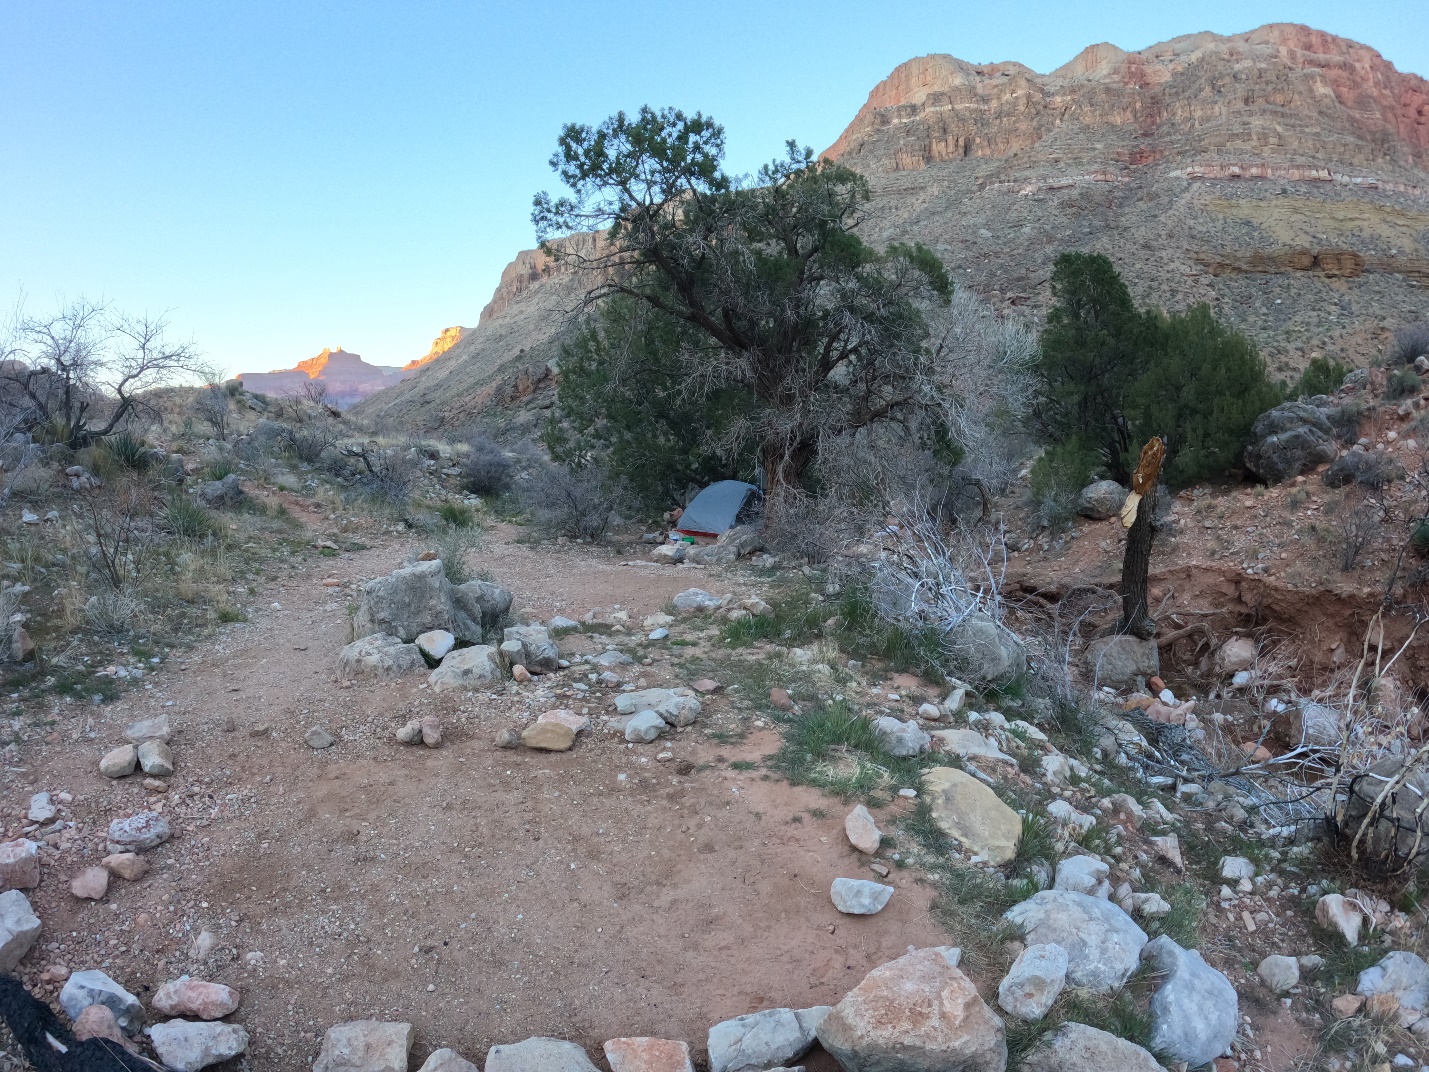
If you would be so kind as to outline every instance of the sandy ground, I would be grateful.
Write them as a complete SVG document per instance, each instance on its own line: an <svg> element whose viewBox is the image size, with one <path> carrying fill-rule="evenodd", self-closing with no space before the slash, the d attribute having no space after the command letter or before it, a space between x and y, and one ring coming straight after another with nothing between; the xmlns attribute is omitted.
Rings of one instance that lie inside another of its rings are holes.
<svg viewBox="0 0 1429 1072"><path fill-rule="evenodd" d="M613 713L612 692L569 692L573 671L521 689L433 695L417 679L346 687L334 675L356 584L394 569L412 547L393 543L333 559L309 559L261 597L276 604L171 660L111 705L62 707L50 738L25 746L23 768L6 771L0 801L12 837L31 793L42 789L74 795L63 815L79 825L31 898L46 930L22 972L32 985L45 964L102 968L142 997L183 972L232 984L244 995L237 1015L254 1039L245 1069L306 1068L329 1024L365 1017L415 1023L415 1061L444 1045L480 1063L489 1045L541 1034L573 1039L597 1054L605 1038L645 1034L684 1039L700 1052L710 1024L764 1007L834 1003L873 966L946 937L929 915L930 890L897 871L894 901L877 917L841 917L827 893L834 876L873 877L841 832L844 807L822 794L729 766L774 751L774 733L756 730L736 744L709 739L702 723L657 746L632 746L599 728L564 754L496 750L492 734L555 706L586 706L593 716ZM472 562L515 591L518 607L546 617L621 603L639 620L686 587L730 588L705 571L630 565L582 547L543 549L519 545L497 533ZM136 884L115 880L104 903L79 902L67 891L70 875L101 857L107 822L157 803L176 824L174 839L148 854L154 869ZM165 795L146 793L137 777L110 783L96 772L98 756L120 742L124 725L164 710L174 721L177 770ZM435 712L448 737L440 751L402 746L391 735L408 717ZM338 737L335 747L314 752L302 738L316 724ZM643 672L651 686L679 680L659 659ZM714 699L706 722L733 718L725 700Z"/></svg>

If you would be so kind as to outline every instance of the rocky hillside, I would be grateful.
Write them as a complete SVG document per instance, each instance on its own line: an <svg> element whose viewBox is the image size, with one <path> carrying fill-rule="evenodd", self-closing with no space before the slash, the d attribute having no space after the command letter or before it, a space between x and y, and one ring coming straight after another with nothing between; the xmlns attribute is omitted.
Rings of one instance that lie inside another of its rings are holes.
<svg viewBox="0 0 1429 1072"><path fill-rule="evenodd" d="M918 239L934 247L963 281L1005 308L1039 312L1049 301L1047 281L1054 256L1067 248L1104 252L1114 259L1140 300L1177 308L1203 300L1256 337L1277 373L1288 376L1318 353L1359 365L1375 361L1391 328L1426 315L1429 281L1429 82L1397 69L1365 45L1301 26L1278 23L1235 37L1196 33L1131 54L1108 44L1091 46L1064 67L1043 76L1018 63L975 65L941 54L903 63L879 86L827 154L867 174L874 192L866 232L877 243ZM508 267L476 330L417 377L364 406L364 411L415 428L455 427L490 403L523 398L546 377L581 284L535 251L525 251Z"/></svg>

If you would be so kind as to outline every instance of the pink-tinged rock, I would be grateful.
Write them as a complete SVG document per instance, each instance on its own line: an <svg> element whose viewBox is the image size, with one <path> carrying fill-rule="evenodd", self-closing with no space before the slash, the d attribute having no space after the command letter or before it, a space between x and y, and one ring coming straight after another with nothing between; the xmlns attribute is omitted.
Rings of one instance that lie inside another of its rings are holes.
<svg viewBox="0 0 1429 1072"><path fill-rule="evenodd" d="M785 711L792 711L794 706L793 702L787 691L781 688L772 688L769 694L769 702L777 709Z"/></svg>
<svg viewBox="0 0 1429 1072"><path fill-rule="evenodd" d="M427 715L420 720L419 727L420 738L423 745L430 748L437 748L441 747L443 739L442 725L439 719L433 715Z"/></svg>
<svg viewBox="0 0 1429 1072"><path fill-rule="evenodd" d="M1316 922L1323 927L1340 933L1350 947L1357 945L1364 914L1357 904L1340 894L1330 894L1320 898L1316 905L1315 914Z"/></svg>
<svg viewBox="0 0 1429 1072"><path fill-rule="evenodd" d="M865 806L861 804L855 807L845 819L844 828L849 841L860 852L871 854L878 852L881 842L881 835L871 814Z"/></svg>
<svg viewBox="0 0 1429 1072"><path fill-rule="evenodd" d="M1149 838L1148 841L1156 854L1164 859L1179 871L1184 872L1185 867L1178 836L1173 834Z"/></svg>
<svg viewBox="0 0 1429 1072"><path fill-rule="evenodd" d="M209 982L184 976L164 983L153 996L152 1007L164 1015L175 1017L187 1017L208 1021L217 1020L234 1012L238 1007L240 996L238 991L224 984Z"/></svg>
<svg viewBox="0 0 1429 1072"><path fill-rule="evenodd" d="M108 855L101 860L101 865L112 874L127 881L137 881L145 876L149 868L149 864L147 860L133 852L125 852Z"/></svg>
<svg viewBox="0 0 1429 1072"><path fill-rule="evenodd" d="M70 886L72 895L79 898L98 901L106 897L109 881L109 872L102 867L86 867L72 879Z"/></svg>
<svg viewBox="0 0 1429 1072"><path fill-rule="evenodd" d="M40 866L37 842L23 839L0 843L0 892L18 889L32 889L38 886L40 881Z"/></svg>
<svg viewBox="0 0 1429 1072"><path fill-rule="evenodd" d="M511 674L513 680L521 685L532 682L532 674L526 669L524 665L517 664L512 667Z"/></svg>
<svg viewBox="0 0 1429 1072"><path fill-rule="evenodd" d="M590 718L569 709L559 709L544 712L538 717L537 722L557 723L568 726L576 735L590 728Z"/></svg>
<svg viewBox="0 0 1429 1072"><path fill-rule="evenodd" d="M108 852L113 853L131 851L140 852L153 848L169 839L172 831L168 819L155 812L142 812L130 817L112 820L108 833Z"/></svg>
<svg viewBox="0 0 1429 1072"><path fill-rule="evenodd" d="M72 1030L77 1042L93 1038L105 1039L117 1044L134 1053L138 1052L137 1047L124 1033L120 1027L114 1012L106 1006L101 1004L86 1006L74 1022Z"/></svg>
<svg viewBox="0 0 1429 1072"><path fill-rule="evenodd" d="M973 984L956 966L960 955L954 948L922 948L872 970L823 1020L816 1032L819 1041L844 1069L925 1072L956 1069L960 1072L1004 1072L1008 1060L1003 1023L982 1000Z"/></svg>
<svg viewBox="0 0 1429 1072"><path fill-rule="evenodd" d="M721 690L723 687L720 683L712 679L707 678L703 678L692 682L690 686L694 691L703 694L712 694Z"/></svg>
<svg viewBox="0 0 1429 1072"><path fill-rule="evenodd" d="M612 1072L695 1072L690 1059L688 1045L684 1042L648 1037L630 1037L610 1040L604 1044L604 1052Z"/></svg>

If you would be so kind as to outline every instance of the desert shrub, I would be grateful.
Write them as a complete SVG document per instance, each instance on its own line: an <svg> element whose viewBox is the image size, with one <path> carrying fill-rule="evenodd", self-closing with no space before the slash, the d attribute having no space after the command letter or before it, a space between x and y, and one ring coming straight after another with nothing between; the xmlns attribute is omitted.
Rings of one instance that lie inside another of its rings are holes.
<svg viewBox="0 0 1429 1072"><path fill-rule="evenodd" d="M1429 321L1421 321L1395 330L1388 355L1389 363L1401 365L1412 362L1419 356L1429 355Z"/></svg>
<svg viewBox="0 0 1429 1072"><path fill-rule="evenodd" d="M1074 438L1065 442L1051 445L1033 465L1029 477L1029 495L1032 508L1032 518L1036 525L1057 532L1069 525L1075 516L1080 492L1089 483L1100 460L1094 451L1086 447L1080 440Z"/></svg>
<svg viewBox="0 0 1429 1072"><path fill-rule="evenodd" d="M1371 407L1365 400L1356 398L1349 401L1327 412L1326 415L1338 440L1347 445L1355 443L1359 437L1360 422Z"/></svg>
<svg viewBox="0 0 1429 1072"><path fill-rule="evenodd" d="M292 423L281 424L278 439L281 448L299 461L309 464L316 464L341 440L341 429L336 421L327 416L324 411L315 415L303 413Z"/></svg>
<svg viewBox="0 0 1429 1072"><path fill-rule="evenodd" d="M232 459L225 457L219 457L210 461L206 467L205 472L206 478L210 481L220 481L238 471L237 467Z"/></svg>
<svg viewBox="0 0 1429 1072"><path fill-rule="evenodd" d="M485 496L500 496L510 490L514 473L513 463L499 446L484 436L473 436L469 442L470 452L462 467L462 481L465 488L474 494Z"/></svg>
<svg viewBox="0 0 1429 1072"><path fill-rule="evenodd" d="M597 540L604 536L615 520L626 495L619 483L592 465L578 470L563 464L537 461L525 480L518 485L517 496L523 509L535 524L551 534L576 539Z"/></svg>
<svg viewBox="0 0 1429 1072"><path fill-rule="evenodd" d="M462 529L471 528L475 522L475 515L473 509L462 504L444 503L438 506L438 515L443 522L450 527Z"/></svg>
<svg viewBox="0 0 1429 1072"><path fill-rule="evenodd" d="M1422 520L1414 528L1410 537L1410 544L1413 551L1423 557L1429 557L1429 520Z"/></svg>
<svg viewBox="0 0 1429 1072"><path fill-rule="evenodd" d="M482 534L478 528L441 526L428 540L442 562L447 580L454 585L459 585L476 578L476 573L469 568L466 561L466 554L480 545Z"/></svg>
<svg viewBox="0 0 1429 1072"><path fill-rule="evenodd" d="M357 486L372 498L396 506L406 505L420 478L420 462L413 449L397 447L384 448L369 444L350 444L340 449L343 456L357 463Z"/></svg>
<svg viewBox="0 0 1429 1072"><path fill-rule="evenodd" d="M1384 517L1384 508L1360 491L1352 489L1341 503L1335 518L1335 529L1338 539L1339 565L1342 572L1349 572L1355 569L1363 552L1372 542Z"/></svg>
<svg viewBox="0 0 1429 1072"><path fill-rule="evenodd" d="M189 539L202 539L217 532L217 526L212 514L206 509L181 493L172 495L167 499L162 517L164 527L174 535Z"/></svg>
<svg viewBox="0 0 1429 1072"><path fill-rule="evenodd" d="M1418 394L1422 387L1421 377L1411 368L1406 367L1397 369L1387 377L1385 386L1384 397L1389 400L1397 400Z"/></svg>
<svg viewBox="0 0 1429 1072"><path fill-rule="evenodd" d="M784 489L775 500L766 503L763 518L763 531L766 547L773 553L815 565L827 562L849 541L859 535L858 513L850 503L833 496L816 496L797 489Z"/></svg>
<svg viewBox="0 0 1429 1072"><path fill-rule="evenodd" d="M1288 393L1293 398L1303 398L1332 394L1339 389L1347 375L1352 371L1351 367L1336 361L1332 361L1322 356L1317 356L1310 361Z"/></svg>
<svg viewBox="0 0 1429 1072"><path fill-rule="evenodd" d="M104 440L103 446L108 453L122 468L134 472L141 472L148 468L153 456L148 447L139 439L127 433L119 433Z"/></svg>

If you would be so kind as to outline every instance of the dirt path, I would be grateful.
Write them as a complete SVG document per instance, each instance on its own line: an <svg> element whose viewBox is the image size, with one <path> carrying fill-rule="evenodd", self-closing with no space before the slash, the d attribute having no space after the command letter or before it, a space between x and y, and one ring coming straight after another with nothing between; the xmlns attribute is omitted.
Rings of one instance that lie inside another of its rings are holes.
<svg viewBox="0 0 1429 1072"><path fill-rule="evenodd" d="M889 908L874 918L843 917L831 907L827 889L835 876L872 877L842 835L843 807L826 797L729 764L771 753L775 735L758 730L738 744L718 743L696 726L661 746L633 746L599 729L564 755L494 749L491 735L551 707L582 705L573 670L521 690L432 695L418 679L345 688L333 676L355 584L398 566L408 547L394 544L301 565L262 598L277 604L174 659L138 689L109 706L62 708L51 743L26 746L24 770L10 773L0 795L6 816L20 815L34 790L68 791L79 830L32 898L46 931L26 965L29 982L43 964L102 968L142 996L183 971L229 983L244 993L238 1016L254 1037L248 1066L255 1070L306 1068L331 1023L364 1018L409 1020L417 1026L416 1059L445 1044L480 1063L489 1045L540 1034L569 1038L597 1053L606 1037L647 1034L686 1039L700 1052L711 1023L762 1007L835 1002L869 969L906 951L946 940L927 912L930 893L904 876ZM702 571L622 565L587 548L525 548L498 532L472 562L515 591L518 606L546 617L620 603L638 617L658 611L675 592L697 584L723 592L729 585ZM176 822L175 838L149 855L155 867L140 883L115 882L105 903L78 902L67 890L70 875L101 857L107 821L157 801ZM95 764L131 722L163 711L172 716L177 772L162 798L146 792L136 778L108 783ZM391 735L408 717L439 713L448 741L439 751L400 746ZM330 750L310 750L302 734L320 723L339 739ZM593 689L584 703L594 716L613 712L611 693ZM676 680L659 660L644 672L651 685Z"/></svg>

